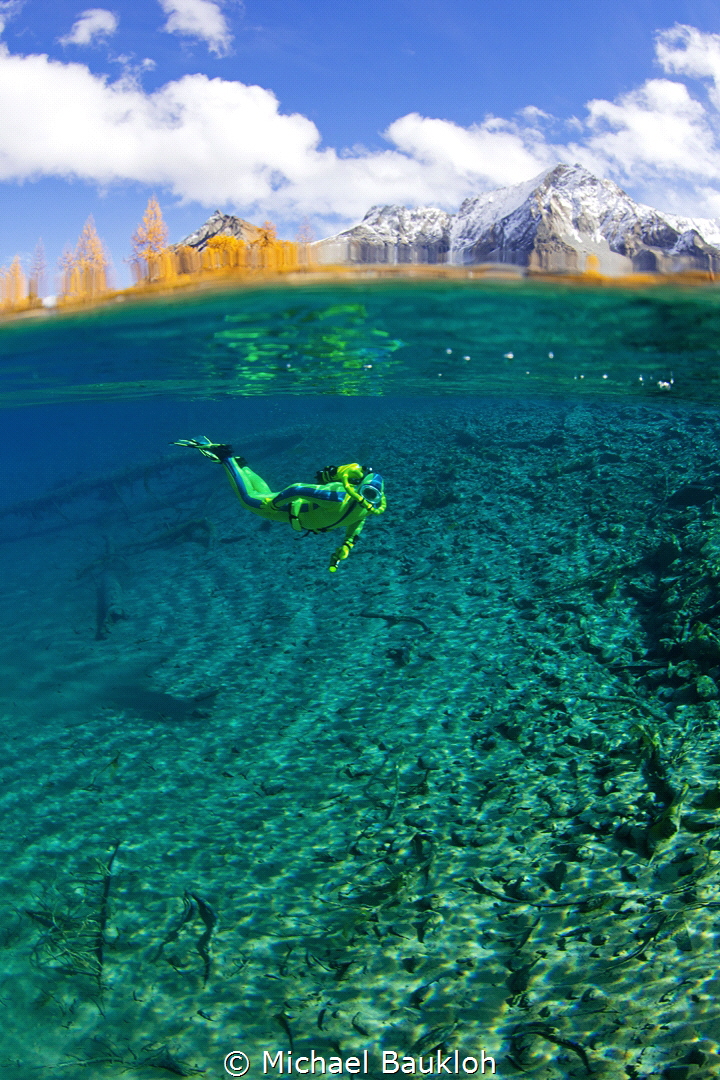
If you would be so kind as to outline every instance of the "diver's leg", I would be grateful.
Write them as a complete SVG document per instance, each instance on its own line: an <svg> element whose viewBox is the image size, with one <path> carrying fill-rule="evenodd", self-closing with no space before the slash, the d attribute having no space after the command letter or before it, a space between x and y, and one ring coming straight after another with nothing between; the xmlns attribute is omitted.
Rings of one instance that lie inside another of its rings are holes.
<svg viewBox="0 0 720 1080"><path fill-rule="evenodd" d="M274 494L265 481L244 464L242 459L230 457L221 461L235 493L242 505L264 519L283 522L287 520L287 511L277 509L271 505Z"/></svg>
<svg viewBox="0 0 720 1080"><path fill-rule="evenodd" d="M241 472L245 481L246 486L254 494L261 496L275 496L268 484L257 474L246 465L239 462Z"/></svg>
<svg viewBox="0 0 720 1080"><path fill-rule="evenodd" d="M287 511L279 510L271 505L274 494L266 482L248 467L243 457L233 455L232 447L228 444L216 444L204 436L196 439L178 440L174 444L198 449L204 456L223 465L236 495L241 503L251 511L268 520L287 521Z"/></svg>

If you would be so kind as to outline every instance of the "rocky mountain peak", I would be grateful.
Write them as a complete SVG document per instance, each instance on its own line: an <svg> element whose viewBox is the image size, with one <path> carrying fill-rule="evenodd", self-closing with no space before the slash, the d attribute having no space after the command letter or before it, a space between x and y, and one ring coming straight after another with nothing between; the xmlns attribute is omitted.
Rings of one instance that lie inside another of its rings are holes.
<svg viewBox="0 0 720 1080"><path fill-rule="evenodd" d="M590 255L604 273L625 273L634 270L672 271L693 269L720 270L720 220L683 218L637 203L613 181L599 178L580 165L558 164L527 181L466 198L455 215L433 207L375 206L370 209L360 224L315 245L322 262L447 262L460 264L507 263L544 271L583 271Z"/></svg>
<svg viewBox="0 0 720 1080"><path fill-rule="evenodd" d="M231 236L244 241L246 243L252 243L261 239L264 234L262 229L239 217L216 210L201 227L179 242L178 246L190 246L202 251L210 239L216 236Z"/></svg>

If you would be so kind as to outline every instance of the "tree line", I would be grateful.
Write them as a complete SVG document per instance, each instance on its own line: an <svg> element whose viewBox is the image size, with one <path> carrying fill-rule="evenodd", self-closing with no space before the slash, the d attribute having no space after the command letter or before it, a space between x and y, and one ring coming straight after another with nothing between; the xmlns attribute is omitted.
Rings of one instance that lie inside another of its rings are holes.
<svg viewBox="0 0 720 1080"><path fill-rule="evenodd" d="M195 279L208 276L235 276L286 273L309 268L311 233L306 225L301 229L295 242L277 240L276 227L269 221L254 230L254 238L249 242L233 236L220 235L210 238L203 250L186 245L168 245L168 228L155 195L149 199L143 218L132 236L132 254L129 261L134 283L132 291L170 288L190 283ZM59 306L85 304L113 293L110 258L90 215L74 248L67 246L59 261L56 301ZM48 274L42 241L39 241L27 273L17 255L7 267L0 267L0 312L7 314L42 306L42 296Z"/></svg>

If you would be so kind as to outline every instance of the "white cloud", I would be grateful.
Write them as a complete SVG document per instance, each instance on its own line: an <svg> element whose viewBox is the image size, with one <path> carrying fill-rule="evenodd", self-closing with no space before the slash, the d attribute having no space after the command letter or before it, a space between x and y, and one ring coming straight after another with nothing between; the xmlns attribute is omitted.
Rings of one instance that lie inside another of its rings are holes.
<svg viewBox="0 0 720 1080"><path fill-rule="evenodd" d="M398 119L385 131L385 136L410 158L435 173L444 173L449 181L452 176L463 186L468 181L498 186L515 183L520 179L526 179L554 161L550 148L539 142L533 129L520 129L507 121L491 118L480 124L465 128L445 120L425 118L415 113Z"/></svg>
<svg viewBox="0 0 720 1080"><path fill-rule="evenodd" d="M229 27L219 4L213 0L159 0L162 9L169 17L163 28L167 32L189 37L206 42L210 51L219 56L227 55L232 39Z"/></svg>
<svg viewBox="0 0 720 1080"><path fill-rule="evenodd" d="M594 100L587 104L588 115L583 127L583 140L567 147L568 155L598 173L611 177L632 187L637 195L664 208L686 213L716 215L720 212L720 146L718 109L720 105L720 35L702 32L690 26L677 25L656 35L656 58L666 74L680 74L692 79L711 79L709 103L692 94L684 82L663 78L652 79L614 101Z"/></svg>
<svg viewBox="0 0 720 1080"><path fill-rule="evenodd" d="M678 24L672 28L658 34L656 41L656 56L665 71L697 78L710 77L714 83L713 97L715 106L720 106L720 96L718 92L720 85L720 35L702 32L690 26Z"/></svg>
<svg viewBox="0 0 720 1080"><path fill-rule="evenodd" d="M283 114L273 93L262 88L198 74L185 76L149 94L126 80L110 83L81 64L59 62L44 56L16 56L5 50L0 56L0 179L20 179L43 175L77 176L104 184L128 179L170 189L180 198L211 206L227 204L287 216L311 214L339 215L348 218L362 214L372 202L435 202L453 206L471 190L527 178L551 162L550 151L503 122L494 119L471 129L411 114L395 122L386 133L395 148L342 156L332 149L319 149L320 133L312 122L300 114Z"/></svg>
<svg viewBox="0 0 720 1080"><path fill-rule="evenodd" d="M18 180L46 175L83 178L104 185L133 180L207 207L231 206L247 216L299 219L307 215L348 220L361 216L372 203L434 204L454 209L465 196L493 187L525 181L557 161L580 161L597 173L623 181L638 198L650 194L656 206L691 214L720 214L720 144L717 137L718 119L712 102L694 95L680 79L655 78L613 101L597 99L588 104L586 117L566 124L571 141L552 143L540 123L559 124L530 106L514 120L491 117L469 127L412 113L394 121L386 131L387 149L343 152L321 147L321 133L307 116L283 113L274 94L263 88L195 73L146 94L132 72L115 82L93 74L85 65L54 61L45 56L18 56L0 46L0 180ZM666 73L720 80L719 38L681 26L658 37L658 57Z"/></svg>
<svg viewBox="0 0 720 1080"><path fill-rule="evenodd" d="M5 27L8 20L18 14L23 5L23 0L0 0L0 35L4 32Z"/></svg>
<svg viewBox="0 0 720 1080"><path fill-rule="evenodd" d="M116 32L118 25L117 16L112 12L105 9L94 8L83 11L73 25L69 33L59 39L60 44L90 45L105 39Z"/></svg>
<svg viewBox="0 0 720 1080"><path fill-rule="evenodd" d="M669 179L681 176L720 180L720 155L707 112L702 104L692 97L684 84L664 79L648 80L640 89L624 94L615 102L596 100L589 102L587 127L590 133L583 146L575 147L576 152L606 171L640 181L647 175L665 174Z"/></svg>

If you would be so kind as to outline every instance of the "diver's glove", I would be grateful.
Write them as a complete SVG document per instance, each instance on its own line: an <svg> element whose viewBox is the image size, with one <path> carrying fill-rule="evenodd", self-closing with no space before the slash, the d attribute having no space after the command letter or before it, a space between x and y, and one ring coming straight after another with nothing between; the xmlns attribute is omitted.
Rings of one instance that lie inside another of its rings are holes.
<svg viewBox="0 0 720 1080"><path fill-rule="evenodd" d="M233 456L233 449L231 445L227 444L214 444L208 439L201 437L200 439L178 440L172 443L172 445L184 446L197 449L205 456L216 462L222 462Z"/></svg>

